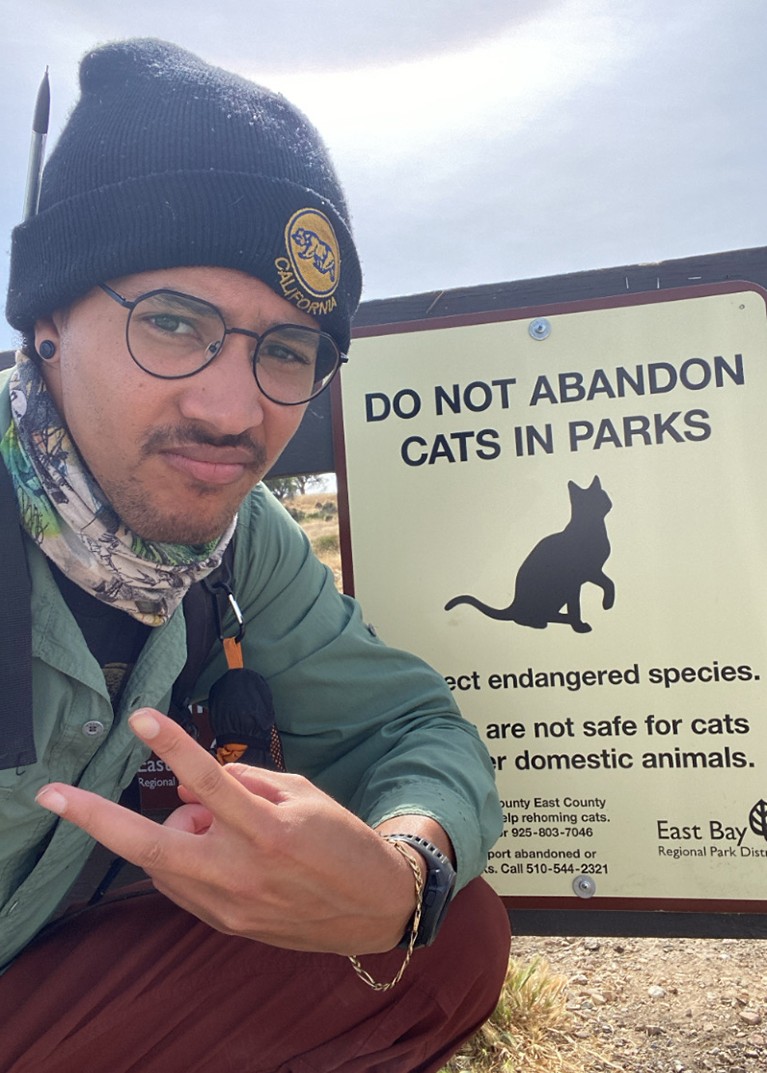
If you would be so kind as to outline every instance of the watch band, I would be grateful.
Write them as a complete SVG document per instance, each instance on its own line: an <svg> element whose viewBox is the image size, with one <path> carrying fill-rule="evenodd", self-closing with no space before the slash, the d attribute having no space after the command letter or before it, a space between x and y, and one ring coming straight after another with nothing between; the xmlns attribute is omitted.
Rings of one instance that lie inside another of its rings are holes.
<svg viewBox="0 0 767 1073"><path fill-rule="evenodd" d="M427 874L422 896L421 918L415 945L419 947L430 945L436 937L447 910L456 883L456 873L448 857L436 846L420 836L404 833L383 835L387 841L400 842L413 847L422 855L427 865ZM411 932L411 924L409 921L399 947L408 945Z"/></svg>

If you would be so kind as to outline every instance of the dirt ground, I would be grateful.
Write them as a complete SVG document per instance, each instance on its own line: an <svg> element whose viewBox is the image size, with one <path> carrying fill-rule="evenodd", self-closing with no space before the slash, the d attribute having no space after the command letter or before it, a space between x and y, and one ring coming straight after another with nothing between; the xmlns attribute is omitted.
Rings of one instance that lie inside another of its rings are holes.
<svg viewBox="0 0 767 1073"><path fill-rule="evenodd" d="M622 938L577 938L515 936L511 952L517 958L527 960L539 956L568 981L568 1007L573 1017L572 1034L588 1044L588 1050L602 1057L587 1068L594 1071L633 1073L756 1073L767 1069L767 940Z"/></svg>

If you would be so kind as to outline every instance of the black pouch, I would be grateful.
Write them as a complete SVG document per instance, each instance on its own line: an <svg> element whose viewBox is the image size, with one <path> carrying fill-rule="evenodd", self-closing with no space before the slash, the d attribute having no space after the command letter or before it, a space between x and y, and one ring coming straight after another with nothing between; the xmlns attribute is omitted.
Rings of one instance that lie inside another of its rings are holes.
<svg viewBox="0 0 767 1073"><path fill-rule="evenodd" d="M208 716L214 739L211 750L220 764L237 762L279 771L285 771L281 742L275 724L275 715L271 691L265 679L255 671L242 667L233 667L217 680L209 691Z"/></svg>

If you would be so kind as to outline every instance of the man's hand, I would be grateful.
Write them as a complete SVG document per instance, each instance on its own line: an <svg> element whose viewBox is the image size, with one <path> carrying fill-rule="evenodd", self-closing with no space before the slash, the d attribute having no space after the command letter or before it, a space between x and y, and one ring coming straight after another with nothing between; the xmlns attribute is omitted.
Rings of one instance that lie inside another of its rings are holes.
<svg viewBox="0 0 767 1073"><path fill-rule="evenodd" d="M130 717L131 728L178 775L183 803L162 826L95 794L56 782L40 789L38 803L79 826L122 857L147 871L157 889L216 929L285 948L340 953L374 953L390 949L399 941L415 906L414 878L408 863L390 843L301 776L267 771L238 764L223 767L169 718L146 708Z"/></svg>

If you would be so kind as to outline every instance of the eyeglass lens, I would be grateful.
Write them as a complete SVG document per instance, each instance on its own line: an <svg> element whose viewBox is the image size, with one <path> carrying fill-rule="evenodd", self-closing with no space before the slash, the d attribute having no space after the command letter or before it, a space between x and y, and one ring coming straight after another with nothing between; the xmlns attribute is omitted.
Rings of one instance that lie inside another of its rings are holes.
<svg viewBox="0 0 767 1073"><path fill-rule="evenodd" d="M205 301L170 291L156 291L140 298L130 312L127 329L127 341L131 354L138 365L150 374L163 378L173 379L191 376L209 364L221 350L227 334L226 325L218 309ZM262 392L274 401L291 404L307 401L320 392L332 377L339 363L339 354L332 338L318 330L300 325L279 325L266 331L254 346L254 367L256 379Z"/></svg>

